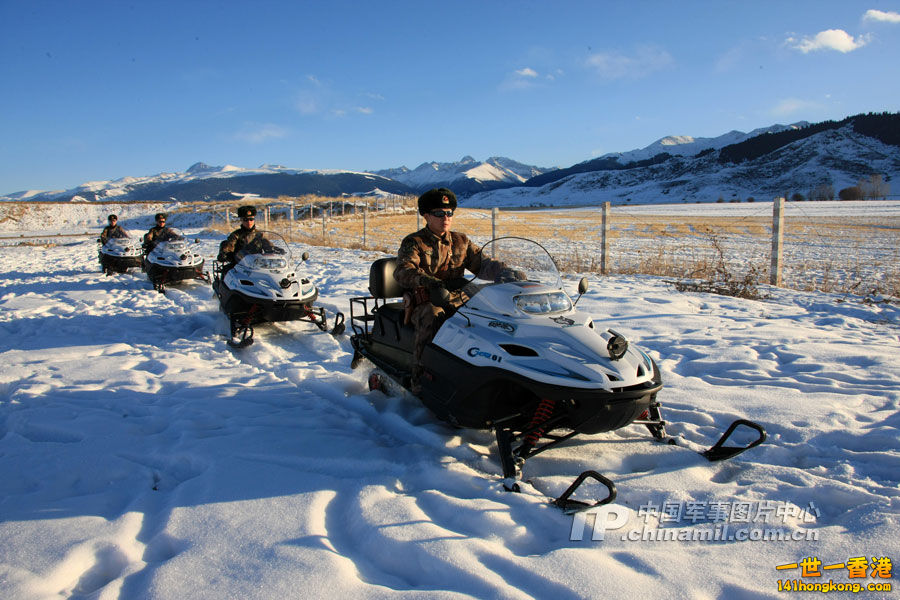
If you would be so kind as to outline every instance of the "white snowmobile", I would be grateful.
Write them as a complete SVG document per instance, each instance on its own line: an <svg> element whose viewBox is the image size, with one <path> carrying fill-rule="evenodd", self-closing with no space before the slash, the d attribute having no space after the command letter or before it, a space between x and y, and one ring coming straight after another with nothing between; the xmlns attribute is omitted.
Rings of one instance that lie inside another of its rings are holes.
<svg viewBox="0 0 900 600"><path fill-rule="evenodd" d="M168 284L174 283L190 279L199 279L209 282L209 276L203 269L205 260L197 251L194 244L188 241L180 230L173 228L168 228L167 232L155 240L155 244L144 257L143 267L155 290L162 292Z"/></svg>
<svg viewBox="0 0 900 600"><path fill-rule="evenodd" d="M314 306L319 291L309 278L299 274L299 265L295 265L290 248L282 236L274 232L258 231L261 235L235 253L235 263L214 262L212 287L219 300L222 311L230 318L230 334L229 345L240 348L253 344L253 325L266 322L299 320L311 322L324 332L328 330L325 308ZM344 315L338 311L335 316L332 335L340 335L344 330ZM301 262L308 260L308 252L303 252Z"/></svg>
<svg viewBox="0 0 900 600"><path fill-rule="evenodd" d="M516 491L524 460L582 434L596 434L635 424L645 425L656 440L692 447L687 441L667 436L656 396L662 387L660 372L651 357L620 334L576 310L575 304L563 289L561 276L551 256L541 244L521 238L499 238L483 246L482 272L473 279L449 284L468 296L468 300L445 320L424 351L421 401L441 419L460 427L494 430L507 489ZM399 387L409 391L414 333L412 325L404 324L404 303L396 301L404 292L393 276L397 258L378 259L370 268L369 297L351 299L352 369L365 357L376 366L369 379L370 388L389 392ZM568 512L611 502L617 494L613 482L596 471L584 471L554 503ZM714 446L702 453L711 460L727 459L765 441L765 430L757 423L741 420L734 422ZM588 477L601 482L608 490L608 496L592 505L569 497ZM740 425L751 429L755 438L743 446L725 446L725 442ZM432 299L432 303L446 306L446 294ZM579 283L579 298L587 289L586 278Z"/></svg>
<svg viewBox="0 0 900 600"><path fill-rule="evenodd" d="M143 250L139 239L130 235L126 230L120 230L125 234L109 238L105 243L101 245L98 252L100 265L104 274L108 275L112 273L125 273L130 268L142 267Z"/></svg>

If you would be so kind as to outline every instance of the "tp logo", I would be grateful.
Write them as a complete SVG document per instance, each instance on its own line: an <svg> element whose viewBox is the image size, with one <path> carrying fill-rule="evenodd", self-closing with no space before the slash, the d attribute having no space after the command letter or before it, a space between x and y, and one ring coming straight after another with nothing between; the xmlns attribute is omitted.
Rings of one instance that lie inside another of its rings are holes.
<svg viewBox="0 0 900 600"><path fill-rule="evenodd" d="M629 515L632 511L624 506L613 504L608 504L578 512L573 515L573 521L569 541L579 541L583 540L588 515L594 516L591 539L595 541L601 541L605 539L605 532L617 530L624 526L628 521Z"/></svg>

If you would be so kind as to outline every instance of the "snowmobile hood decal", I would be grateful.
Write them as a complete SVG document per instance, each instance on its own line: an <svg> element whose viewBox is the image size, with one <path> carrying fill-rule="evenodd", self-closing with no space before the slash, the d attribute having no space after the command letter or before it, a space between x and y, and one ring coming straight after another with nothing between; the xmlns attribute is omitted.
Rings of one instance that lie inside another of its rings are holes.
<svg viewBox="0 0 900 600"><path fill-rule="evenodd" d="M557 377L563 377L580 381L589 382L591 379L558 365L552 365L558 367L558 369L543 368L540 365L546 364L546 361L534 362L526 362L525 361L509 361L510 363L525 369Z"/></svg>
<svg viewBox="0 0 900 600"><path fill-rule="evenodd" d="M488 327L495 328L510 334L515 334L517 328L514 324L503 321L493 320L488 323Z"/></svg>

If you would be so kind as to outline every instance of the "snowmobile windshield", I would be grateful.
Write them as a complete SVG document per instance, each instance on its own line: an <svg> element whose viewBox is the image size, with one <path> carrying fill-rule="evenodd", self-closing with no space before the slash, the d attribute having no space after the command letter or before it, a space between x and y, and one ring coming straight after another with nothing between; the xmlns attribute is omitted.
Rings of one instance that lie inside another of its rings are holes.
<svg viewBox="0 0 900 600"><path fill-rule="evenodd" d="M282 269L291 263L291 254L288 244L280 234L269 231L257 230L255 236L251 239L239 250L235 254L235 260L240 261L245 257L254 255L253 261L258 268L275 269Z"/></svg>
<svg viewBox="0 0 900 600"><path fill-rule="evenodd" d="M110 239L121 239L128 238L132 237L129 232L121 228L117 228L110 236Z"/></svg>
<svg viewBox="0 0 900 600"><path fill-rule="evenodd" d="M482 264L479 272L473 281L477 283L496 283L514 281L524 281L541 284L559 290L563 288L561 276L555 262L546 249L535 241L524 238L512 237L503 237L487 242L482 249Z"/></svg>

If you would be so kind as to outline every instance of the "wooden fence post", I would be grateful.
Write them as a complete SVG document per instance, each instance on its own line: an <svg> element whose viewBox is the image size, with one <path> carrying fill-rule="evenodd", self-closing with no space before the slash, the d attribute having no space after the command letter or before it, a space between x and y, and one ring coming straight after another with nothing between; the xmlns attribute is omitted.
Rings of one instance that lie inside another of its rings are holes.
<svg viewBox="0 0 900 600"><path fill-rule="evenodd" d="M609 245L609 220L610 202L603 202L602 207L601 234L601 247L600 270L602 275L608 275Z"/></svg>
<svg viewBox="0 0 900 600"><path fill-rule="evenodd" d="M771 257L770 276L770 284L777 287L782 286L782 265L784 214L784 198L780 197L774 199L773 206L772 247Z"/></svg>
<svg viewBox="0 0 900 600"><path fill-rule="evenodd" d="M364 198L363 202L364 206L363 207L363 243L362 241L363 248L367 248L367 225L368 203Z"/></svg>
<svg viewBox="0 0 900 600"><path fill-rule="evenodd" d="M492 240L497 238L497 229L498 215L499 211L498 207L492 207L492 231L491 238ZM495 258L496 249L496 245L492 243L491 247L492 253L492 258Z"/></svg>

